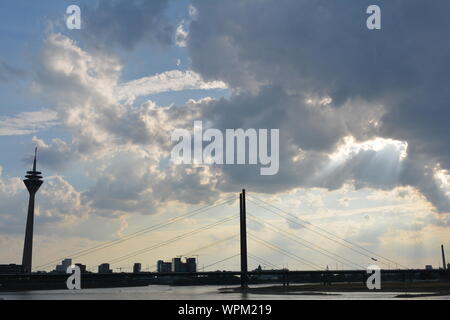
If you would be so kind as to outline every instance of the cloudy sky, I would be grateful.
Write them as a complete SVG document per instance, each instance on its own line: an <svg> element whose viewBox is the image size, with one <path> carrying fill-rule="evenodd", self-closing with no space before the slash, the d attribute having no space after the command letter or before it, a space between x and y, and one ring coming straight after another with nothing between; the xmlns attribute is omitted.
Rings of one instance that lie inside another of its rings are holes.
<svg viewBox="0 0 450 320"><path fill-rule="evenodd" d="M76 259L92 268L101 262L114 262L113 268L130 268L135 261L152 270L156 260L184 254L198 254L201 266L238 254L238 205L235 199L243 187L249 193L250 267L270 265L259 258L281 267L311 269L311 262L322 268L349 268L343 261L368 267L376 253L381 267L440 265L440 243L450 248L449 235L450 191L449 105L450 45L448 41L450 2L444 0L346 1L317 0L117 1L16 1L0 3L0 149L0 263L20 263L26 215L27 193L21 179L30 168L34 146L38 147L38 166L46 180L38 194L35 225L34 267L137 232L204 206L218 205L209 210ZM192 130L195 119L217 129L280 129L280 169L276 176L261 176L256 165L176 165L170 161L171 134L177 127ZM66 8L73 3L81 8L81 30L69 30L66 26ZM373 3L381 7L381 30L368 30L366 8ZM158 248L160 243L220 221L219 225ZM212 269L238 269L239 257L214 265ZM292 254L290 258L262 243L261 239Z"/></svg>

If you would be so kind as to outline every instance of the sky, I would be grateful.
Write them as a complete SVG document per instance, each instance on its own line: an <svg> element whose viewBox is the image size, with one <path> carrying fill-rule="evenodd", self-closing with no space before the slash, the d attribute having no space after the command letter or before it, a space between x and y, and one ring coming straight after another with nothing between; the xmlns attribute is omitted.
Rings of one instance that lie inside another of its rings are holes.
<svg viewBox="0 0 450 320"><path fill-rule="evenodd" d="M375 252L381 268L440 266L440 244L449 247L450 180L449 115L450 45L446 40L450 30L449 1L401 0L392 1L270 0L165 0L29 1L1 1L0 6L0 186L0 263L21 263L28 193L21 179L31 167L34 147L38 146L38 169L43 172L44 183L37 195L33 270L52 269L58 260L118 238L118 244L73 259L94 271L99 263L111 262L114 269L131 270L134 261L142 263L143 269L154 270L155 261L188 254L198 257L200 267L238 270L239 257L212 264L239 253L238 195L245 188L248 194L250 268L286 267L293 269L365 267L374 263ZM194 120L216 129L280 129L279 172L270 176L259 175L259 165L177 164L171 161L171 135L177 128L193 130ZM129 239L129 235L209 205L209 210ZM66 25L66 7L77 4L81 10L81 29L69 30ZM381 30L368 30L366 7L376 3L381 9ZM203 227L204 231L175 239Z"/></svg>

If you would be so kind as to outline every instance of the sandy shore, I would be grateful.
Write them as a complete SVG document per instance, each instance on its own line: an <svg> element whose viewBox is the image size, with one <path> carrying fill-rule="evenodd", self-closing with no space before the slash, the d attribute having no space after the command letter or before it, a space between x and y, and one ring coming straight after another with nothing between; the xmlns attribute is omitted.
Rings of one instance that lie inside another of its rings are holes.
<svg viewBox="0 0 450 320"><path fill-rule="evenodd" d="M312 284L298 285L296 284L284 287L280 285L276 285L264 287L251 287L247 289L248 293L258 294L301 295L339 295L340 292L370 292L364 283L334 283L330 285ZM416 297L439 296L450 295L450 282L425 281L423 282L387 282L382 284L381 289L377 292L388 292L399 293L396 297L402 298L409 297ZM227 293L242 292L242 290L239 286L238 288L227 288L219 289L221 293Z"/></svg>

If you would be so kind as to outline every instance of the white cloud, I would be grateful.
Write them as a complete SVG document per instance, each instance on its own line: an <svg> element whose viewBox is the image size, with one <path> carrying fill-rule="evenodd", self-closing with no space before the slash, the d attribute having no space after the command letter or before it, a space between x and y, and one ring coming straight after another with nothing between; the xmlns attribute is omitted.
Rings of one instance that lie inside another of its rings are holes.
<svg viewBox="0 0 450 320"><path fill-rule="evenodd" d="M13 116L0 116L0 136L21 135L31 134L39 131L44 130L53 126L58 125L57 116L57 112L47 109L42 109L38 111L26 112L22 112L17 114Z"/></svg>
<svg viewBox="0 0 450 320"><path fill-rule="evenodd" d="M77 156L72 150L71 145L62 140L58 138L52 139L51 143L47 144L44 140L40 139L33 135L32 141L34 145L38 147L39 159L39 165L44 167L51 168L57 171L61 171L67 167L72 160L76 160ZM23 158L24 162L28 165L32 163L33 155Z"/></svg>
<svg viewBox="0 0 450 320"><path fill-rule="evenodd" d="M36 218L36 222L42 227L50 226L53 228L56 226L71 225L82 220L89 215L89 208L85 207L81 202L81 193L75 190L74 187L61 176L55 176L53 177L46 177L44 183L38 193L39 200L36 204L35 212ZM23 232L24 223L26 215L28 193L22 180L17 177L12 178L0 178L0 227L1 233L18 233Z"/></svg>
<svg viewBox="0 0 450 320"><path fill-rule="evenodd" d="M184 26L181 24L177 27L176 32L176 45L180 47L186 47L186 43L188 35L188 32L184 30Z"/></svg>
<svg viewBox="0 0 450 320"><path fill-rule="evenodd" d="M204 81L200 75L192 71L187 71L173 70L135 80L122 84L117 87L116 95L120 101L125 99L129 100L139 96L143 96L165 92L173 91L194 90L226 89L227 88L226 84L220 81L214 81L208 82Z"/></svg>
<svg viewBox="0 0 450 320"><path fill-rule="evenodd" d="M43 66L36 80L36 88L52 101L64 125L72 133L72 141L66 142L55 138L49 143L34 137L34 141L42 150L42 159L47 166L57 169L71 159L75 159L82 164L87 176L93 181L93 185L84 192L82 198L91 213L115 218L130 214L153 214L169 202L196 204L220 198L212 185L204 182L215 181L214 175L204 168L175 167L169 162L162 171L160 165L161 161L167 161L171 145L171 133L175 127L191 126L194 118L199 117L201 108L205 107L211 100L189 101L181 108L175 106L161 107L150 100L138 106L129 104L131 97L173 90L225 88L224 84L219 82L205 82L196 74L190 71L172 71L118 85L122 65L117 60L96 51L88 52L82 49L73 41L61 35L51 35L46 41L42 56ZM119 97L126 97L126 101L120 101ZM193 188L198 192L192 193Z"/></svg>

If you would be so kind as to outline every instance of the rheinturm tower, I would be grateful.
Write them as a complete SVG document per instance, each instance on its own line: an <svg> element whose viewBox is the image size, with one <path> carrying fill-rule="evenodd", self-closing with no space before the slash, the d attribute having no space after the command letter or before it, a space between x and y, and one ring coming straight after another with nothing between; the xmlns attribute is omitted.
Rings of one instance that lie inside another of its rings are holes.
<svg viewBox="0 0 450 320"><path fill-rule="evenodd" d="M22 264L22 269L24 273L30 273L32 269L32 260L33 238L34 216L35 195L38 190L43 183L42 179L41 172L36 171L36 158L37 148L35 148L35 153L32 171L28 171L25 177L24 182L28 190L29 194L29 199L27 219L25 235L23 255Z"/></svg>

